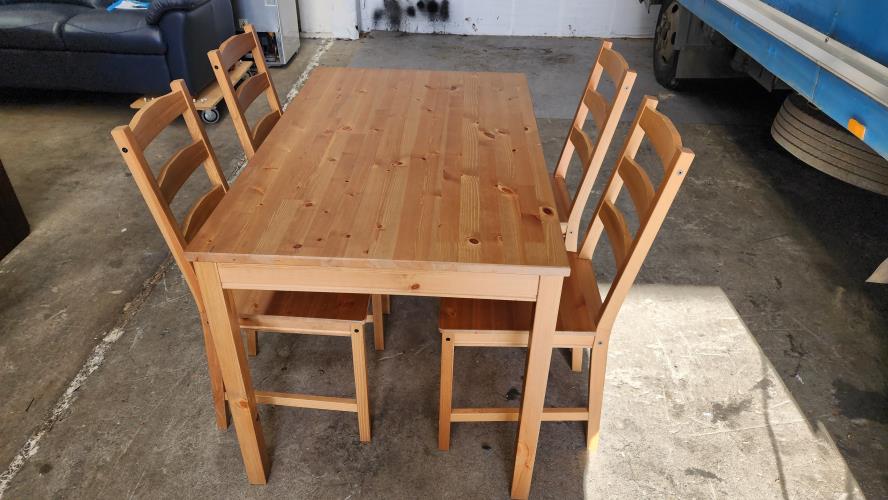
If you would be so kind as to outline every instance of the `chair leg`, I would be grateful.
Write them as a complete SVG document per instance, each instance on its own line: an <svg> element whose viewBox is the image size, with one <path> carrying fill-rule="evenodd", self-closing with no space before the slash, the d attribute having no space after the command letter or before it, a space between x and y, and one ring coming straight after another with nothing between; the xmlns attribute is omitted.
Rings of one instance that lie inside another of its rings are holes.
<svg viewBox="0 0 888 500"><path fill-rule="evenodd" d="M384 316L383 295L373 295L372 298L372 307L371 305L374 327L374 345L376 350L379 351L384 350Z"/></svg>
<svg viewBox="0 0 888 500"><path fill-rule="evenodd" d="M450 443L452 400L453 374L455 347L454 343L451 337L442 333L441 365L440 376L439 422L439 429L438 444L439 450L445 451L449 450Z"/></svg>
<svg viewBox="0 0 888 500"><path fill-rule="evenodd" d="M582 371L584 348L581 347L571 348L572 354L571 368L573 372L580 372Z"/></svg>
<svg viewBox="0 0 888 500"><path fill-rule="evenodd" d="M364 443L369 442L371 438L371 433L367 366L364 339L364 324L355 324L351 335L353 364L355 380L358 423L360 441Z"/></svg>
<svg viewBox="0 0 888 500"><path fill-rule="evenodd" d="M598 448L600 436L600 423L602 408L609 334L600 335L590 353L589 396L588 404L589 418L587 425L587 449L594 452Z"/></svg>
<svg viewBox="0 0 888 500"><path fill-rule="evenodd" d="M256 356L258 351L258 334L257 330L244 330L245 334L245 342L247 354L250 356Z"/></svg>
<svg viewBox="0 0 888 500"><path fill-rule="evenodd" d="M201 320L206 353L207 357L209 376L211 384L214 412L217 428L222 429L228 429L228 417L222 373L215 347L212 341L211 334L205 316L201 313Z"/></svg>
<svg viewBox="0 0 888 500"><path fill-rule="evenodd" d="M389 295L383 295L383 311L386 315L391 313L391 299Z"/></svg>

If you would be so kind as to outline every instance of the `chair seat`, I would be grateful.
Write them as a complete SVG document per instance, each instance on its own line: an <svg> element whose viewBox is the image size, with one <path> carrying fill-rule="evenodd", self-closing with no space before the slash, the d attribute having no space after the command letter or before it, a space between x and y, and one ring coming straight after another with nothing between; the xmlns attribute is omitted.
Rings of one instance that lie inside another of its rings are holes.
<svg viewBox="0 0 888 500"><path fill-rule="evenodd" d="M566 233L568 220L571 206L570 195L564 178L556 176L552 176L552 183L556 206L556 207L561 225L562 234Z"/></svg>
<svg viewBox="0 0 888 500"><path fill-rule="evenodd" d="M253 291L235 291L235 298L242 328L259 329L273 331L296 331L308 333L350 333L353 323L363 323L367 318L371 295L306 292Z"/></svg>
<svg viewBox="0 0 888 500"><path fill-rule="evenodd" d="M532 327L534 303L528 302L446 298L441 301L439 320L439 328L443 333L455 331L483 333L491 332L513 334L511 333L529 334ZM557 333L594 333L596 329L595 319L601 307L601 298L591 261L579 258L576 253L569 252L568 256L572 274L564 280L562 291L557 324Z"/></svg>

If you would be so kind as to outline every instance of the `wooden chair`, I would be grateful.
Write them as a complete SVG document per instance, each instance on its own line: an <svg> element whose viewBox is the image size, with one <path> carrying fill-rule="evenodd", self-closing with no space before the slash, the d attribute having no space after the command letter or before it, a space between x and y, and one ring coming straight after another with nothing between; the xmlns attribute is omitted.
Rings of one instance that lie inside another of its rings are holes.
<svg viewBox="0 0 888 500"><path fill-rule="evenodd" d="M580 220L594 184L637 76L635 72L630 70L625 60L620 53L612 49L612 42L604 40L592 69L556 167L553 178L553 186L559 215L568 250L573 252L577 249ZM575 196L571 196L566 184L566 177L572 156L575 152L579 158L584 172ZM615 92L612 100L608 102L598 90L602 75L606 73L614 84ZM582 130L590 112L598 132L596 140L593 140Z"/></svg>
<svg viewBox="0 0 888 500"><path fill-rule="evenodd" d="M282 115L282 107L269 73L258 37L252 25L245 24L245 33L232 36L220 45L219 49L210 51L208 55L210 62L235 126L237 134L248 159L252 157ZM251 54L256 68L256 74L243 81L236 89L229 77L229 70L248 53ZM247 109L263 92L266 97L271 111L259 119L255 127L251 128L245 114Z"/></svg>
<svg viewBox="0 0 888 500"><path fill-rule="evenodd" d="M151 213L183 274L198 307L207 354L217 425L225 429L228 424L225 402L225 394L219 364L211 337L194 267L185 257L184 249L226 194L228 186L196 111L191 97L182 79L171 83L172 92L154 100L139 111L128 125L115 128L112 135ZM261 391L255 391L257 403L353 412L357 413L360 441L370 441L370 423L364 336L364 328L371 296L358 294L331 294L300 292L234 291L241 327L247 331L248 352L255 355L257 330L264 331L350 337L351 341L356 392L356 398L343 398ZM180 116L185 120L192 142L175 153L165 164L155 178L143 152L157 135ZM213 187L195 203L180 226L169 205L180 189L201 163ZM381 335L383 305L381 296L373 296L375 327Z"/></svg>
<svg viewBox="0 0 888 500"><path fill-rule="evenodd" d="M282 115L282 107L268 70L257 34L252 24L246 24L244 33L229 37L218 49L208 52L208 57L234 123L237 134L248 159L252 157ZM256 67L256 73L242 82L236 88L229 75L231 68L247 54L251 54ZM264 92L271 111L261 118L255 127L251 128L245 114L247 109ZM374 315L374 321L379 321L378 328L374 328L374 344L376 350L384 350L384 335L375 335L376 331L382 331L382 315ZM379 309L387 315L390 311L390 296L384 295Z"/></svg>
<svg viewBox="0 0 888 500"><path fill-rule="evenodd" d="M587 421L587 447L597 449L607 350L611 331L620 308L686 175L694 154L682 146L680 136L668 118L656 111L657 99L645 97L633 124L614 171L594 212L593 218L579 252L568 252L572 273L564 280L553 348L591 348L588 405L580 408L545 408L543 416L544 421ZM518 408L452 408L454 352L456 346L499 347L527 347L532 323L533 303L463 299L442 299L439 322L442 339L439 421L439 449L449 449L451 422L518 421ZM602 232L606 232L616 263L616 274L604 299L601 298L591 258ZM634 160L642 139L647 136L664 168L663 180L655 188L646 172ZM622 213L614 203L625 184L638 215L639 227L632 235Z"/></svg>
<svg viewBox="0 0 888 500"><path fill-rule="evenodd" d="M579 228L583 210L586 205L636 78L636 73L631 70L621 54L612 48L612 42L604 41L591 71L552 179L557 209L565 238L566 246L569 251L577 251ZM570 193L566 183L566 176L574 153L578 156L584 172L574 198ZM609 103L598 90L603 74L608 75L615 88L613 97ZM577 348L572 350L572 368L576 373L582 370L583 349ZM582 130L590 112L598 133L594 141Z"/></svg>

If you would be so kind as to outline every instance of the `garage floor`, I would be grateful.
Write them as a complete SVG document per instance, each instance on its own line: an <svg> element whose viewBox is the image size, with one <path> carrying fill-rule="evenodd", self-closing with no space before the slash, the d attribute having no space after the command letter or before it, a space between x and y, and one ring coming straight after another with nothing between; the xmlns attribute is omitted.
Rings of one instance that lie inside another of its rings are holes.
<svg viewBox="0 0 888 500"><path fill-rule="evenodd" d="M698 157L616 326L610 356L601 449L587 456L580 423L545 423L534 478L534 497L688 497L787 498L888 497L888 288L863 283L888 252L888 200L837 181L799 163L771 140L767 129L782 100L747 81L699 85L681 94L658 87L650 71L650 40L618 40L614 43L640 75L623 120L630 120L641 94L655 95ZM130 96L0 90L0 154L32 225L32 235L0 263L0 488L8 498L276 496L334 498L507 497L515 436L514 424L456 424L450 453L436 451L438 337L435 300L396 297L387 327L387 350L369 355L374 442L359 445L355 419L351 415L269 407L260 410L273 463L269 486L247 485L234 432L214 429L201 339L193 302L111 140L110 129L131 119ZM375 32L358 42L307 40L294 62L272 74L282 96L301 85L300 78L311 64L525 72L530 83L548 163L554 165L599 40L415 35ZM352 391L348 345L337 340L262 334L259 356L251 361L254 381L263 388L346 395ZM457 350L456 403L468 405L518 404L506 396L521 385L521 350ZM570 373L566 353L555 352L548 397L552 405L580 405L584 399L585 376ZM243 160L228 116L208 131L227 173L233 176ZM161 159L174 149L174 132L148 153ZM614 271L605 254L597 263L604 276Z"/></svg>

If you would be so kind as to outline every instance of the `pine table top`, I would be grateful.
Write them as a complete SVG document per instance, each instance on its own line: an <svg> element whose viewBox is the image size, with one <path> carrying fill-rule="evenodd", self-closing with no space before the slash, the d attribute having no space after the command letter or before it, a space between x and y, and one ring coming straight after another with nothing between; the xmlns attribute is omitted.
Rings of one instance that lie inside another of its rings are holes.
<svg viewBox="0 0 888 500"><path fill-rule="evenodd" d="M544 159L527 82L523 74L344 68L317 68L218 207L187 247L188 258L197 261L282 265L303 265L567 275L569 268L548 171Z"/></svg>

